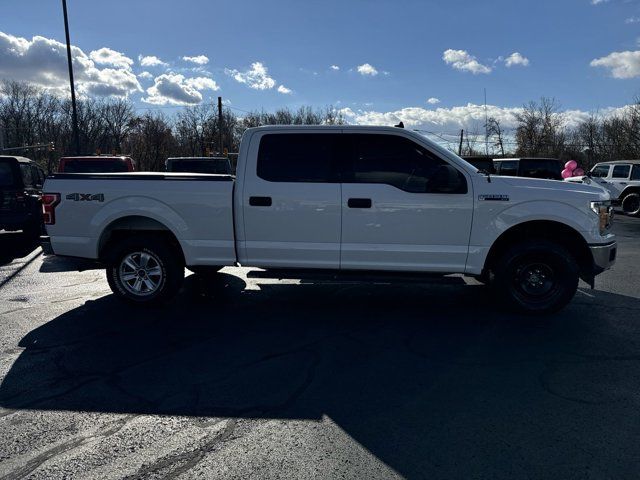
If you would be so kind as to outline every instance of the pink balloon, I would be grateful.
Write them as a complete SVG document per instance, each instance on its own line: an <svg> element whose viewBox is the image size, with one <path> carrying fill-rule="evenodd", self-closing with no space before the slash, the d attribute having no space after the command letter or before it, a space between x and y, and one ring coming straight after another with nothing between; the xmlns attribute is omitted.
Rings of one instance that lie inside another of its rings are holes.
<svg viewBox="0 0 640 480"><path fill-rule="evenodd" d="M576 176L584 176L585 173L583 169L578 167L573 171L573 175Z"/></svg>
<svg viewBox="0 0 640 480"><path fill-rule="evenodd" d="M565 169L572 171L578 167L577 162L574 160L569 160L565 165Z"/></svg>
<svg viewBox="0 0 640 480"><path fill-rule="evenodd" d="M565 168L561 173L562 178L565 179L574 175L573 174L572 170Z"/></svg>

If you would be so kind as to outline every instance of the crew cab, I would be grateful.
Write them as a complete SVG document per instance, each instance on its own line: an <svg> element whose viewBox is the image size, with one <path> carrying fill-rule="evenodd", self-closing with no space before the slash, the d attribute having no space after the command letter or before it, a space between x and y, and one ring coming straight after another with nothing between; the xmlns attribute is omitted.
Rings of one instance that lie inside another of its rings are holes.
<svg viewBox="0 0 640 480"><path fill-rule="evenodd" d="M42 240L47 253L95 259L106 267L108 283L117 297L139 304L155 303L172 297L180 289L185 267L197 271L237 265L259 267L275 278L325 278L421 280L436 275L462 273L493 285L496 293L509 305L527 312L546 313L558 310L572 300L580 277L593 286L595 276L615 263L616 241L610 230L609 196L602 188L538 179L493 176L482 173L465 161L417 133L394 127L325 126L275 126L247 129L241 141L236 176L174 173L55 174L46 179L44 211L48 236Z"/></svg>

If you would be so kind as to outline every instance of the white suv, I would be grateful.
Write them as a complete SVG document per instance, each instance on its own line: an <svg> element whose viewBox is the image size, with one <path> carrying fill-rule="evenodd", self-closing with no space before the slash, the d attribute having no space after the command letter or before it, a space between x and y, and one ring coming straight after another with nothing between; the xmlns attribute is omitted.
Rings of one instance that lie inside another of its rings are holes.
<svg viewBox="0 0 640 480"><path fill-rule="evenodd" d="M640 216L640 160L628 160L626 161L616 161L597 163L591 170L589 176L595 181L609 191L613 200L619 202L626 214Z"/></svg>

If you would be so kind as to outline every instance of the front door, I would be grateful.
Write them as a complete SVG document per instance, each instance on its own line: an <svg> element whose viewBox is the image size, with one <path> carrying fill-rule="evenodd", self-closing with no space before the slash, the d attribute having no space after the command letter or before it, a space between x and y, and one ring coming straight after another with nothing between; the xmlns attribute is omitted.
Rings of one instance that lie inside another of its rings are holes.
<svg viewBox="0 0 640 480"><path fill-rule="evenodd" d="M393 134L345 134L351 141L351 167L343 174L342 195L342 230L341 269L356 269L414 271L463 272L466 262L473 209L473 196L470 181L464 173L411 139Z"/></svg>

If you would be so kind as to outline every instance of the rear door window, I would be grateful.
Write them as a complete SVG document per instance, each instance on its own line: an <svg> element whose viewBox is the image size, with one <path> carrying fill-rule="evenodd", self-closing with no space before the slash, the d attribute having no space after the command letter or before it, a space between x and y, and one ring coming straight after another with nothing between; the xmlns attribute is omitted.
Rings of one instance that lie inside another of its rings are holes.
<svg viewBox="0 0 640 480"><path fill-rule="evenodd" d="M128 165L126 161L121 159L113 160L92 160L70 159L66 159L64 162L64 173L111 173L128 172Z"/></svg>
<svg viewBox="0 0 640 480"><path fill-rule="evenodd" d="M635 164L632 169L631 176L631 180L640 180L640 164Z"/></svg>
<svg viewBox="0 0 640 480"><path fill-rule="evenodd" d="M33 172L31 165L22 163L20 165L20 169L23 181L25 187L29 188L34 185Z"/></svg>
<svg viewBox="0 0 640 480"><path fill-rule="evenodd" d="M549 179L561 179L561 167L560 162L550 159L522 159L520 162L520 176L532 178Z"/></svg>
<svg viewBox="0 0 640 480"><path fill-rule="evenodd" d="M612 176L612 178L625 179L629 178L630 169L630 165L615 165L613 169Z"/></svg>
<svg viewBox="0 0 640 480"><path fill-rule="evenodd" d="M320 183L337 182L337 173L335 168L336 151L339 140L340 134L267 134L261 137L257 162L257 175L264 180L274 182L303 182Z"/></svg>
<svg viewBox="0 0 640 480"><path fill-rule="evenodd" d="M0 187L9 187L13 186L15 182L14 179L14 174L11 162L7 161L0 160Z"/></svg>

